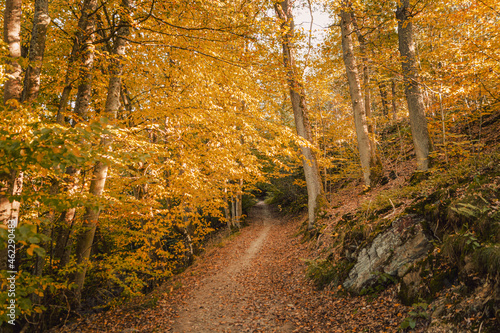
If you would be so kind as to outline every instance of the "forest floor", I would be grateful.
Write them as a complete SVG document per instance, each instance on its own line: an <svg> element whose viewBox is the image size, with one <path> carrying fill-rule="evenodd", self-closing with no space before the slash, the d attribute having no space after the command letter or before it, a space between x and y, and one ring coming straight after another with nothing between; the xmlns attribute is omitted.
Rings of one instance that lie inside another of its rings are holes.
<svg viewBox="0 0 500 333"><path fill-rule="evenodd" d="M409 310L397 302L396 291L391 288L377 295L365 296L352 296L344 295L336 290L316 290L306 276L306 260L315 256L309 245L297 235L302 218L277 217L262 201L251 210L248 220L249 225L236 234L213 243L185 272L176 276L162 287L139 301L117 309L88 316L59 328L58 332L191 332L195 333L212 332L395 332Z"/></svg>

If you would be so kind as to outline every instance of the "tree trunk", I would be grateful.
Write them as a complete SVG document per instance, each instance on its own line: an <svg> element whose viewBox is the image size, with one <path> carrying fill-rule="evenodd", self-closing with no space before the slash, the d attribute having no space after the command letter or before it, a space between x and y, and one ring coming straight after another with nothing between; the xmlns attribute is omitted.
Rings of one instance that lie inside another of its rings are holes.
<svg viewBox="0 0 500 333"><path fill-rule="evenodd" d="M0 223L7 225L9 222L15 220L14 225L18 225L19 219L19 214L20 202L16 200L10 202L9 197L12 196L17 196L21 195L23 183L23 173L15 170L11 170L10 173L0 173L0 193L2 193L0 197ZM1 250L0 257L0 270L5 270L7 267L7 248Z"/></svg>
<svg viewBox="0 0 500 333"><path fill-rule="evenodd" d="M354 47L352 37L353 31L352 16L346 9L342 9L340 13L341 21L342 46L343 52L343 57L349 84L349 88L352 104L359 151L364 180L366 186L370 186L372 182L372 151L369 138L365 112L364 100L362 95L357 63L354 54Z"/></svg>
<svg viewBox="0 0 500 333"><path fill-rule="evenodd" d="M227 220L228 229L231 229L231 221L230 210L229 206L230 204L227 200L225 201L226 205L224 207L224 211L226 222Z"/></svg>
<svg viewBox="0 0 500 333"><path fill-rule="evenodd" d="M60 217L55 222L55 234L53 237L56 241L53 257L59 260L59 267L62 268L69 263L73 240L72 235L74 222L74 218L76 213L76 207L71 207L61 213ZM68 196L74 195L78 190L80 170L74 167L67 167L65 171L65 176L64 183L68 184L64 190ZM56 185L60 187L60 184Z"/></svg>
<svg viewBox="0 0 500 333"><path fill-rule="evenodd" d="M81 57L82 61L79 73L79 83L74 112L82 119L87 119L91 96L92 75L94 60L94 47L93 43L95 38L94 32L95 28L95 12L97 8L97 0L86 0L83 5L81 17L79 23L84 23L83 27L79 27L83 33L84 39L80 41L83 49ZM74 275L74 281L77 286L75 293L75 302L80 305L81 296L81 292L87 268L87 261L90 256L91 248L95 232L95 226L91 221L96 218L92 211L87 209L83 217L82 230L77 236L76 257L78 268ZM98 193L104 187L98 182L102 180L103 176L100 165L95 165L89 191L91 194ZM107 174L107 168L104 172L104 176ZM84 22L81 18L85 18Z"/></svg>
<svg viewBox="0 0 500 333"><path fill-rule="evenodd" d="M224 200L225 204L224 209L225 218L227 222L228 226L228 229L231 229L232 225L231 214L231 203L229 200L229 198L227 192L227 187L225 187L224 190Z"/></svg>
<svg viewBox="0 0 500 333"><path fill-rule="evenodd" d="M285 0L274 5L277 15L282 21L282 34L283 62L287 75L291 101L297 133L301 137L312 143L311 127L308 118L308 113L306 108L305 91L297 76L293 50L294 28L294 24L290 0ZM308 195L308 228L312 230L316 221L316 214L324 199L324 194L323 190L316 158L311 148L301 145L302 159L305 176Z"/></svg>
<svg viewBox="0 0 500 333"><path fill-rule="evenodd" d="M11 99L20 100L22 91L22 84L21 79L22 69L18 61L21 56L21 38L20 34L21 26L21 20L22 0L6 0L4 14L4 40L8 47L9 55L6 62L7 68L6 73L9 78L4 85L4 104Z"/></svg>
<svg viewBox="0 0 500 333"><path fill-rule="evenodd" d="M372 115L371 104L370 81L370 71L368 61L366 46L366 40L361 31L358 25L353 11L350 12L352 25L356 31L360 48L361 57L362 61L363 75L364 104L366 117L368 126L368 134L373 135L375 131L373 127ZM372 149L374 148L372 144Z"/></svg>
<svg viewBox="0 0 500 333"><path fill-rule="evenodd" d="M54 235L56 242L53 257L58 260L59 260L58 267L62 269L64 267L68 264L70 260L71 252L73 241L72 235L73 229L74 219L76 212L76 208L70 208L62 213L58 220L55 222L56 226L56 235Z"/></svg>
<svg viewBox="0 0 500 333"><path fill-rule="evenodd" d="M82 17L87 17L84 33L84 37L82 45L82 62L79 73L79 83L74 111L82 120L88 120L88 113L91 97L91 91L93 75L93 69L95 54L95 46L93 45L95 38L95 11L97 7L97 0L88 0L89 5L84 4L82 11Z"/></svg>
<svg viewBox="0 0 500 333"><path fill-rule="evenodd" d="M378 83L381 100L382 108L384 117L386 117L387 118L389 113L388 96L387 90L386 83L382 81L379 81Z"/></svg>
<svg viewBox="0 0 500 333"><path fill-rule="evenodd" d="M81 14L78 23L78 28L75 36L73 46L69 58L65 78L65 86L62 93L57 114L57 122L61 124L64 123L64 116L70 95L74 79L72 78L74 63L79 57L83 47L89 46L84 42L90 37L88 33L92 33L95 29L95 23L91 31L89 28L89 20L96 20L93 16L97 6L97 1L93 0L84 0L82 7ZM83 66L89 66L84 63Z"/></svg>
<svg viewBox="0 0 500 333"><path fill-rule="evenodd" d="M429 153L431 149L431 144L428 132L423 96L419 85L418 64L415 53L415 46L413 33L412 14L410 11L410 0L404 0L397 6L396 16L398 23L399 49L402 59L402 66L405 88L405 92L408 106L412 136L417 158L417 169L421 171L426 171L429 167Z"/></svg>
<svg viewBox="0 0 500 333"><path fill-rule="evenodd" d="M80 17L78 23L78 28L73 45L69 60L65 78L65 84L59 105L57 116L57 123L64 124L64 116L69 97L72 89L72 75L74 63L77 59L79 55L82 55L82 67L80 71L80 77L88 76L83 80L92 80L93 58L93 33L95 29L95 13L97 6L97 0L85 0L83 4ZM73 207L63 212L59 220L60 226L58 232L54 257L60 260L59 263L60 267L64 267L69 261L73 242L72 236L76 207ZM75 113L82 117L87 114L90 98L90 91L91 81L86 82L82 81L79 83L87 87L80 89L76 100ZM68 178L67 182L69 183L68 192L70 194L76 191L80 169L73 167L68 167L66 171ZM82 103L81 99L87 101ZM88 52L82 54L81 51Z"/></svg>
<svg viewBox="0 0 500 333"><path fill-rule="evenodd" d="M130 30L130 23L128 19L128 15L131 7L131 0L123 0L122 5L125 14L123 15L120 23L120 27L117 31L115 40L113 53L117 56L111 63L110 67L111 76L109 80L107 97L105 107L105 113L112 122L116 119L118 111L120 107L120 98L122 74L122 59L125 55L126 43L126 38L129 34ZM77 286L76 294L78 303L80 302L81 295L91 250L97 225L100 209L99 205L86 206L85 213L83 219L83 229L78 239L76 251L77 259L77 264L82 267L75 273L75 282ZM89 191L96 199L102 196L105 185L108 169L108 165L100 161L95 165ZM111 142L111 138L103 138L102 144L107 147Z"/></svg>
<svg viewBox="0 0 500 333"><path fill-rule="evenodd" d="M95 233L100 210L99 204L96 202L94 206L87 206L83 218L82 229L77 238L76 251L76 258L78 266L78 270L75 272L74 281L77 285L76 294L76 300L79 305L81 298L81 292L83 288L84 282L94 238ZM108 166L101 162L97 162L93 171L93 177L91 181L89 192L97 200L102 194L107 176Z"/></svg>
<svg viewBox="0 0 500 333"><path fill-rule="evenodd" d="M35 8L29 52L29 64L26 71L24 82L24 87L20 101L32 101L36 99L38 95L40 87L40 79L48 25L50 24L50 18L48 14L48 0L35 0ZM37 255L33 275L38 276L42 275L45 262L45 257ZM39 233L48 234L50 229L47 226L39 225ZM34 303L39 303L41 297L33 293L31 297ZM56 194L57 190L57 186L51 186L51 194ZM54 211L50 215L49 221L53 221L54 217ZM47 244L42 242L40 246L46 250Z"/></svg>
<svg viewBox="0 0 500 333"><path fill-rule="evenodd" d="M33 22L33 26L29 52L29 64L25 74L24 89L22 95L22 101L31 101L37 98L40 86L40 77L45 47L47 29L50 22L51 21L48 12L48 0L35 0L35 10Z"/></svg>
<svg viewBox="0 0 500 333"><path fill-rule="evenodd" d="M232 227L236 226L236 201L234 196L232 194L231 197L231 225Z"/></svg>
<svg viewBox="0 0 500 333"><path fill-rule="evenodd" d="M394 120L396 121L397 119L397 105L396 86L396 80L393 78L391 82L392 103L393 119Z"/></svg>
<svg viewBox="0 0 500 333"><path fill-rule="evenodd" d="M239 229L241 226L243 212L242 214L242 191L241 193L243 186L243 179L240 179L239 184L240 184L239 191L236 196L236 222Z"/></svg>
<svg viewBox="0 0 500 333"><path fill-rule="evenodd" d="M353 12L351 10L351 17L353 25L357 33L361 53L362 57L363 69L364 101L366 120L367 120L371 159L370 162L370 177L371 183L381 175L382 171L382 163L377 152L376 143L374 140L376 131L376 123L372 113L371 102L370 79L370 70L369 66L366 46L367 42L358 25Z"/></svg>
<svg viewBox="0 0 500 333"><path fill-rule="evenodd" d="M9 55L6 64L7 64L6 73L10 78L4 83L3 101L5 105L10 100L20 101L22 89L21 78L22 69L17 60L21 57L21 38L20 34L21 26L21 18L22 0L6 0L4 14L4 40L8 47ZM16 200L10 201L11 196L20 195L22 191L23 179L23 173L13 169L0 172L0 223L6 224L10 221L15 220L14 224L17 225L19 221L19 214L20 202ZM0 270L5 270L7 267L7 248L0 251ZM15 112L15 108L11 112Z"/></svg>

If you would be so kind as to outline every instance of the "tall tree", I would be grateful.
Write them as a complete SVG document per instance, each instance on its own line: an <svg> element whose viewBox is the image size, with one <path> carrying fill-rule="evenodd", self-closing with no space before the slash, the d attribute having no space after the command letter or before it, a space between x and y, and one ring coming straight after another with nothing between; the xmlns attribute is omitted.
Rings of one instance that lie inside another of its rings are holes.
<svg viewBox="0 0 500 333"><path fill-rule="evenodd" d="M75 113L82 118L86 117L90 99L92 74L94 58L94 47L93 43L95 26L95 13L97 6L97 0L84 0L78 21L77 30L73 39L73 46L68 61L68 65L65 76L65 85L60 99L57 116L57 122L62 125L65 123L64 115L73 85L73 78L74 64L80 57L81 67L80 65L79 76L80 80L76 100ZM71 207L62 212L62 213L56 222L57 226L57 239L54 251L54 257L59 260L59 266L64 267L69 261L71 253L72 239L71 235L76 211L76 207ZM74 195L78 189L79 177L81 171L78 166L68 166L66 169L64 183L66 184L65 189L69 195ZM79 120L73 119L73 125Z"/></svg>
<svg viewBox="0 0 500 333"><path fill-rule="evenodd" d="M358 146L365 185L371 187L373 180L373 174L376 158L370 143L366 118L365 100L363 98L358 67L354 52L354 45L352 36L354 32L354 29L351 10L348 2L344 1L342 5L340 13L343 57L349 84L349 89L354 117Z"/></svg>
<svg viewBox="0 0 500 333"><path fill-rule="evenodd" d="M130 33L130 11L133 0L122 0L121 13L120 12L121 19L114 40L113 58L111 62L110 69L111 74L108 85L108 90L105 107L105 113L109 120L113 121L117 118L117 114L120 107L120 100L122 84L122 62L125 54L127 43L126 39ZM87 268L87 263L89 259L101 207L93 205L94 206L87 206L83 218L83 229L78 238L76 249L77 261L78 265L84 265L75 273L75 281L77 285L77 301L80 302L81 292L83 286ZM102 195L105 185L109 166L103 161L99 161L95 164L89 192L96 199ZM111 138L105 136L101 141L105 149L111 142Z"/></svg>
<svg viewBox="0 0 500 333"><path fill-rule="evenodd" d="M279 2L275 2L274 6L277 16L281 19L283 63L287 74L291 102L294 115L296 129L298 135L310 143L312 143L311 126L309 121L304 88L298 76L296 68L294 50L294 21L292 11L292 5L290 0L286 0ZM315 155L311 148L305 145L301 145L302 159L306 182L308 197L308 226L311 230L315 223L317 210L324 199L324 195L317 162Z"/></svg>
<svg viewBox="0 0 500 333"><path fill-rule="evenodd" d="M22 98L23 101L30 101L35 99L38 95L40 87L40 78L42 66L43 56L44 55L47 30L50 20L48 9L48 0L35 0L35 9L33 21L33 26L29 51L29 64L25 74L24 87Z"/></svg>
<svg viewBox="0 0 500 333"><path fill-rule="evenodd" d="M21 56L21 37L20 33L21 27L21 20L22 0L7 0L5 4L4 19L4 40L8 47L9 55L7 62L7 72L9 79L5 82L4 89L3 100L5 105L12 100L19 102L21 97L22 89L22 85L21 78L22 70L18 61ZM20 204L18 200L11 200L11 196L17 196L21 194L23 182L23 173L16 169L9 168L0 170L0 223L6 223L10 220L18 221ZM6 258L7 250L3 251L0 257L0 269L5 269L7 262Z"/></svg>
<svg viewBox="0 0 500 333"><path fill-rule="evenodd" d="M398 21L398 27L399 49L402 59L402 67L405 89L406 98L409 112L411 131L417 159L417 169L421 171L426 171L429 167L429 155L431 148L431 143L428 131L424 102L422 92L419 84L418 65L416 55L412 18L413 14L411 11L410 0L403 0L397 4L396 17Z"/></svg>

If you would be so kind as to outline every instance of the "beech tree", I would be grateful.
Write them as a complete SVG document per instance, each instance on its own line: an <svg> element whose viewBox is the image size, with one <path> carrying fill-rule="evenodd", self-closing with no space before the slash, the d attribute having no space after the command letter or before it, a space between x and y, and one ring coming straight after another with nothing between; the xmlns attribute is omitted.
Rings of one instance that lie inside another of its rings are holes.
<svg viewBox="0 0 500 333"><path fill-rule="evenodd" d="M21 38L20 34L21 26L21 18L22 0L7 0L5 4L4 17L4 41L8 47L8 56L6 73L9 77L4 84L3 103L8 105L10 112L15 112L21 98L22 88L22 70L19 62L21 55ZM19 213L20 203L18 197L22 193L23 179L23 172L16 168L4 163L4 167L0 171L0 223L5 224L9 221L14 220L16 225L19 220ZM0 257L0 269L6 269L7 265L7 249L2 249Z"/></svg>
<svg viewBox="0 0 500 333"><path fill-rule="evenodd" d="M363 99L360 80L358 71L358 67L354 53L353 35L355 31L352 19L353 17L349 4L344 1L340 12L343 56L344 62L349 84L349 89L350 93L359 152L364 181L366 186L371 186L373 182L373 178L376 172L376 154L374 151L374 144L370 142L367 120L366 119L366 110L365 103L370 101ZM366 77L369 74L365 73ZM369 83L365 82L366 86Z"/></svg>
<svg viewBox="0 0 500 333"><path fill-rule="evenodd" d="M311 125L309 121L304 88L298 76L295 60L293 40L294 40L294 25L291 0L274 3L275 12L282 22L281 24L283 63L287 76L291 102L295 121L295 125L298 135L304 139L308 144L312 144ZM308 225L311 230L315 224L317 211L322 204L324 194L316 157L311 147L305 144L301 144L302 160L306 182L308 197Z"/></svg>
<svg viewBox="0 0 500 333"><path fill-rule="evenodd" d="M131 8L133 4L133 0L122 0L120 16L121 17L114 40L111 64L109 69L111 74L109 81L104 112L113 125L116 119L121 104L120 99L122 86L123 64L127 42L126 40L130 34L130 26ZM77 301L80 302L81 292L84 282L91 249L93 242L101 207L93 205L86 207L83 217L83 230L78 236L78 240L76 246L77 263L82 266L75 275L75 281L77 285ZM104 161L98 161L94 166L92 178L90 184L89 192L92 196L97 198L101 196L105 186L109 165ZM106 150L113 140L109 137L102 137L102 144Z"/></svg>
<svg viewBox="0 0 500 333"><path fill-rule="evenodd" d="M414 39L413 22L412 23L413 14L411 11L410 0L402 0L398 5L396 15L398 22L399 49L402 59L402 66L407 104L409 113L411 131L417 159L417 169L421 171L427 171L429 167L429 153L431 150L431 143L428 131L424 102L419 80L418 69Z"/></svg>
<svg viewBox="0 0 500 333"><path fill-rule="evenodd" d="M63 90L58 104L58 108L56 118L56 122L64 126L65 122L67 104L75 81L78 82L78 93L76 97L74 113L79 117L68 117L74 125L83 119L88 112L90 101L91 86L94 57L94 47L93 43L95 26L95 13L97 6L97 1L89 0L84 0L81 9L76 32L73 37L73 43L70 55L69 55ZM54 252L54 257L58 259L60 267L65 267L69 262L71 254L73 242L72 235L75 223L74 219L78 208L73 206L64 210L55 221L57 233L57 239ZM66 168L64 177L62 182L58 182L55 186L59 191L63 190L69 195L74 195L78 191L79 179L81 172L81 166L75 165L71 165ZM59 183L65 183L64 189L61 189ZM80 65L78 70L75 69L75 62ZM75 78L76 73L80 79Z"/></svg>

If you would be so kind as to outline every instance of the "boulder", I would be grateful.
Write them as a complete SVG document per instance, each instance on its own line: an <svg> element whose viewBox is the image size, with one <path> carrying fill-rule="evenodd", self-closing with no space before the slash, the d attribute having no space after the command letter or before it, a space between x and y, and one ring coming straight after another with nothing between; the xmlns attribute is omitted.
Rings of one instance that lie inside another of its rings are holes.
<svg viewBox="0 0 500 333"><path fill-rule="evenodd" d="M406 274L413 263L427 256L428 252L432 247L429 237L425 234L421 225L423 219L413 215L406 215L395 220L390 228L376 237L370 245L362 249L358 254L356 263L349 273L348 277L343 284L344 288L352 291L358 293L364 288L376 283L379 278L377 274L384 273L394 276L402 277Z"/></svg>

